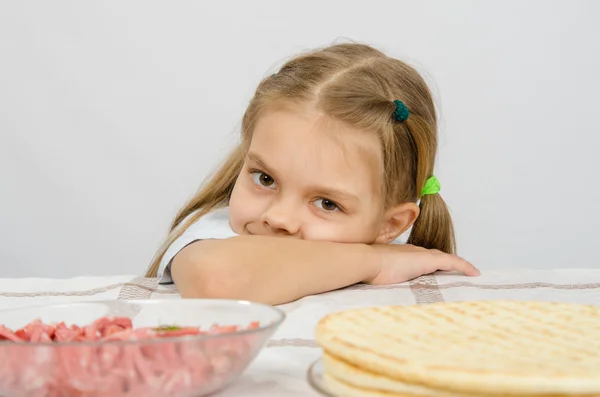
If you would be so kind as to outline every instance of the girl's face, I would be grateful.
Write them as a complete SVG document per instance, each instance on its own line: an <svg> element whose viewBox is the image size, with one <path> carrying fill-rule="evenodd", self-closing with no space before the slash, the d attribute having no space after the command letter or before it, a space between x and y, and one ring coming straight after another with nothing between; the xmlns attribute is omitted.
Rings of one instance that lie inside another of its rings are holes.
<svg viewBox="0 0 600 397"><path fill-rule="evenodd" d="M385 211L381 194L383 169L382 152L378 138L374 133L353 130L319 113L312 111L293 111L282 109L265 113L256 125L243 168L236 182L230 201L230 225L237 234L267 235L292 237L301 239L351 243L387 243L408 228L417 216L403 211Z"/></svg>

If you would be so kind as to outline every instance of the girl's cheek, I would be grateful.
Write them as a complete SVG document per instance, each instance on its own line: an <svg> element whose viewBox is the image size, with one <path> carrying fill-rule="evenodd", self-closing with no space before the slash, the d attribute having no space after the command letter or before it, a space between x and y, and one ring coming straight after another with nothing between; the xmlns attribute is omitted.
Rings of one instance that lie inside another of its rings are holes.
<svg viewBox="0 0 600 397"><path fill-rule="evenodd" d="M304 225L303 235L305 240L317 241L340 242L345 242L346 238L345 234L347 234L344 229L336 225L332 225L331 223L315 221L311 222L306 222Z"/></svg>
<svg viewBox="0 0 600 397"><path fill-rule="evenodd" d="M304 230L304 238L308 240L317 241L325 241L343 243L354 243L371 244L375 238L375 232L365 225L357 223L345 224L336 224L320 222L314 223L306 222Z"/></svg>
<svg viewBox="0 0 600 397"><path fill-rule="evenodd" d="M266 206L264 202L265 198L258 197L244 190L238 190L233 193L229 204L230 224L234 232L240 234L244 231L246 224L260 222L263 207Z"/></svg>
<svg viewBox="0 0 600 397"><path fill-rule="evenodd" d="M235 233L239 234L243 231L245 222L243 218L243 204L244 200L242 192L238 189L234 189L229 204L229 217L230 225Z"/></svg>
<svg viewBox="0 0 600 397"><path fill-rule="evenodd" d="M243 223L240 218L236 209L236 206L234 205L234 201L230 201L229 212L229 220L230 226L235 233L239 235L240 234L242 234L243 228Z"/></svg>

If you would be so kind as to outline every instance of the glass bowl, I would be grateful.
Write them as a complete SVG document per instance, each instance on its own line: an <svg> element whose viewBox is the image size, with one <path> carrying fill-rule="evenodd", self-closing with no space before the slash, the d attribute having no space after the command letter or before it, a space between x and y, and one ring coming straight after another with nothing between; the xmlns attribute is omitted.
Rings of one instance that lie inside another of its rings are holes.
<svg viewBox="0 0 600 397"><path fill-rule="evenodd" d="M237 379L255 357L285 318L285 313L271 306L244 301L201 299L174 300L98 301L23 307L0 311L0 330L17 330L38 319L44 324L57 324L64 322L68 328L72 324L82 327L99 321L103 318L130 318L134 330L143 327L159 328L160 332L173 331L175 327L199 327L203 330L210 330L213 325L228 326L236 325L242 329L225 332L190 335L178 335L162 333L162 337L140 335L137 339L118 340L18 342L5 339L8 332L0 333L0 397L139 397L196 397L211 394L224 388ZM40 327L30 327L33 336Z"/></svg>

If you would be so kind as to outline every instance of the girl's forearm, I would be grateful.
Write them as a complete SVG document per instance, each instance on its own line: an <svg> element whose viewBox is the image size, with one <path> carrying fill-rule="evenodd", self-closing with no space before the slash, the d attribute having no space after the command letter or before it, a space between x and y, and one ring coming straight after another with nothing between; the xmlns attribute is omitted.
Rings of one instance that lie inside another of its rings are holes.
<svg viewBox="0 0 600 397"><path fill-rule="evenodd" d="M375 251L370 245L321 242L287 238L259 236L238 236L231 239L198 241L186 247L174 258L171 268L173 279L183 297L243 299L273 304L280 304L292 301L307 295L316 294L341 288L373 278L377 274L379 265Z"/></svg>

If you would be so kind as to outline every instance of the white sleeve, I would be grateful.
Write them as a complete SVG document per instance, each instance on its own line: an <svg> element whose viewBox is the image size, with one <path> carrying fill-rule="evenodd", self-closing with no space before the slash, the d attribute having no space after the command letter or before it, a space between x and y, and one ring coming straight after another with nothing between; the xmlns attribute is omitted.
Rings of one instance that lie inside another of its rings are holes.
<svg viewBox="0 0 600 397"><path fill-rule="evenodd" d="M226 239L237 235L232 229L229 222L229 212L228 208L219 208L205 215L192 224L186 231L171 244L165 253L160 263L157 275L159 279L159 284L173 284L170 269L171 262L175 255L188 245L198 240L211 239Z"/></svg>

